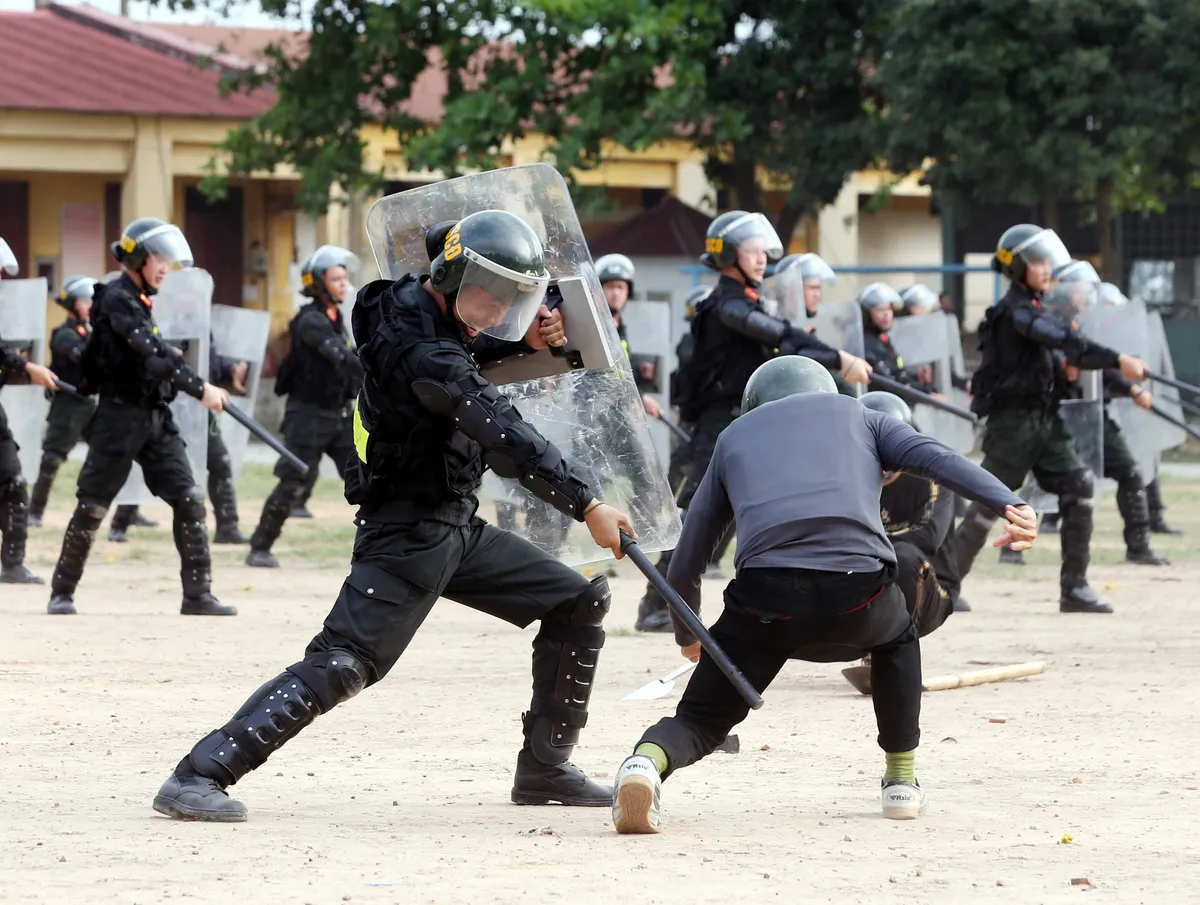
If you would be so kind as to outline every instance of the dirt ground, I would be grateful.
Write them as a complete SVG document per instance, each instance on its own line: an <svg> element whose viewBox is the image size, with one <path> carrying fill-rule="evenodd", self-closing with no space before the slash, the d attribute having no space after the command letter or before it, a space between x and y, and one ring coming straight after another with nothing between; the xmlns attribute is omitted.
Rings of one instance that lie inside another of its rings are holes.
<svg viewBox="0 0 1200 905"><path fill-rule="evenodd" d="M247 695L301 655L341 584L352 530L349 512L327 481L313 502L318 521L289 523L277 551L286 568L276 573L247 569L236 549L216 548L215 590L241 610L235 619L182 618L167 509L149 509L167 528L141 529L123 547L98 540L71 619L44 616L47 589L0 586L0 772L6 779L0 815L0 902L153 903L171 901L282 903L533 902L811 902L1190 902L1200 901L1200 620L1192 589L1200 576L1200 482L1167 482L1169 517L1189 534L1155 541L1177 564L1164 570L1124 565L1111 493L1099 500L1092 581L1117 608L1115 616L1062 616L1056 609L1057 537L1050 536L1024 569L999 565L988 550L964 590L975 612L954 617L924 644L926 677L995 664L1045 660L1049 671L1030 679L925 695L918 773L931 795L930 813L920 821L894 824L879 817L880 752L875 744L871 704L843 682L838 665L792 663L766 695L766 706L739 727L741 754L717 754L672 778L664 788L665 833L656 837L617 837L606 810L515 807L507 798L528 689L530 637L449 602L439 606L388 679L322 718L235 788L252 812L243 825L180 824L154 814L149 804L160 783L197 737L224 723ZM668 636L638 636L632 628L642 584L628 563L621 565L589 726L574 761L609 779L644 727L672 709L679 693L658 702L625 702L624 695L681 662ZM34 532L28 565L49 579L67 519L71 486L63 475L44 528ZM258 466L241 481L243 528L249 531L270 481ZM721 585L708 584L706 617L715 619Z"/></svg>

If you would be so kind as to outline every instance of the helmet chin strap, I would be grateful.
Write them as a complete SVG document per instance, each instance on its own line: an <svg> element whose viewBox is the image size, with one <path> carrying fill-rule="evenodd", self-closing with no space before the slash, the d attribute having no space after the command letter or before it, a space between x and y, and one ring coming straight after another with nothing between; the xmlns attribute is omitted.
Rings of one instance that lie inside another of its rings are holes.
<svg viewBox="0 0 1200 905"><path fill-rule="evenodd" d="M740 261L739 261L734 265L738 271L742 276L747 286L756 290L761 285L761 281L755 280L750 277L741 266Z"/></svg>
<svg viewBox="0 0 1200 905"><path fill-rule="evenodd" d="M153 287L143 271L148 260L138 269L137 273L143 293L149 297L156 295L158 291L157 287Z"/></svg>

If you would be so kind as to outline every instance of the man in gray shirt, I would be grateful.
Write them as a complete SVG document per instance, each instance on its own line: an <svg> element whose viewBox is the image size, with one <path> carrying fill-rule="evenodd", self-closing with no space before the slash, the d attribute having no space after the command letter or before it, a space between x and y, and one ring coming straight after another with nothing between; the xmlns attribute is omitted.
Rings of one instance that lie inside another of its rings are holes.
<svg viewBox="0 0 1200 905"><path fill-rule="evenodd" d="M869 653L879 742L887 761L882 792L884 817L912 820L924 811L925 798L914 776L914 757L920 734L921 663L918 636L897 583L897 558L880 519L880 492L884 471L904 471L931 478L1007 520L1007 532L995 542L1028 550L1036 536L1036 514L997 479L947 447L897 419L866 409L855 398L839 395L826 369L793 355L762 364L747 384L739 418L722 433L707 472L693 500L667 578L692 609L699 613L700 579L714 545L733 520L738 538L735 579L725 588L725 609L710 632L756 688L764 691L788 659L830 662L855 660ZM618 773L612 817L619 833L658 832L661 779L709 754L748 713L748 706L684 626L676 622L676 638L686 658L700 660L675 713L649 728Z"/></svg>

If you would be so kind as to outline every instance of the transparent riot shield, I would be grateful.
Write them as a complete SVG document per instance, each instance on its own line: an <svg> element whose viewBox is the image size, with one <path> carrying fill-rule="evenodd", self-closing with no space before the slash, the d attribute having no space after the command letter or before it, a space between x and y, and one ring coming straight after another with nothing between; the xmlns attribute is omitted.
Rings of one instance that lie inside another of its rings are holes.
<svg viewBox="0 0 1200 905"><path fill-rule="evenodd" d="M1081 464L1092 473L1094 481L1098 484L1103 475L1104 419L1104 407L1102 393L1101 374L1097 371L1083 371L1079 381L1083 398L1064 400L1059 403L1058 413L1073 441ZM1058 498L1038 486L1034 477L1031 473L1019 494L1031 507L1040 512L1058 512Z"/></svg>
<svg viewBox="0 0 1200 905"><path fill-rule="evenodd" d="M628 301L620 314L626 331L631 368L642 382L643 391L656 400L665 413L670 411L668 376L676 367L674 348L671 342L671 306L669 301ZM650 422L650 431L661 460L666 461L670 451L669 429L660 422Z"/></svg>
<svg viewBox="0 0 1200 905"><path fill-rule="evenodd" d="M211 275L203 269L189 268L168 273L154 299L152 312L161 340L184 351L184 360L202 378L208 377L211 302L214 284ZM187 453L196 485L202 490L206 487L208 412L197 399L180 392L170 407L181 437L187 446ZM145 485L141 467L135 463L128 479L113 502L117 505L147 505L154 499Z"/></svg>
<svg viewBox="0 0 1200 905"><path fill-rule="evenodd" d="M46 316L48 285L46 278L24 279L0 279L0 342L37 364L46 364ZM18 456L25 479L31 482L38 473L41 451L41 440L47 406L44 389L29 382L27 377L9 375L0 395L0 404L4 410L9 428L19 448Z"/></svg>
<svg viewBox="0 0 1200 905"><path fill-rule="evenodd" d="M228 387L233 395L233 404L246 414L253 417L265 359L272 315L267 311L246 309L214 304L211 308L211 325L212 345L209 350L210 359L219 356L232 362L244 362L248 365L244 393L235 388ZM234 477L239 474L244 463L249 441L249 431L225 412L218 416L218 425L224 443L230 455Z"/></svg>
<svg viewBox="0 0 1200 905"><path fill-rule="evenodd" d="M1123 353L1142 357L1152 370L1170 360L1160 316L1148 314L1143 303L1126 301L1122 304L1101 304L1089 307L1078 315L1080 330L1090 339ZM1182 444L1187 437L1183 431L1155 414L1136 405L1130 397L1118 396L1109 402L1109 414L1119 427L1144 479L1150 481L1156 472L1158 459L1163 451ZM1149 386L1153 393L1156 405L1178 418L1182 418L1177 390L1159 384Z"/></svg>
<svg viewBox="0 0 1200 905"><path fill-rule="evenodd" d="M956 319L939 310L927 314L896 318L888 334L907 372L912 376L921 368L928 367L931 372L931 382L936 392L963 408L970 408L965 394L953 388L955 361L962 362L961 336ZM923 432L938 439L957 451L966 453L973 448L975 440L974 426L970 422L934 408L918 404L913 407L915 426Z"/></svg>
<svg viewBox="0 0 1200 905"><path fill-rule="evenodd" d="M806 323L812 327L815 337L828 345L860 357L864 354L864 336L861 310L855 301L848 300L835 302L829 301L822 302L815 315L805 321L798 318L793 322L798 325ZM804 310L801 301L800 313L802 317ZM781 279L792 271L790 270L781 275Z"/></svg>
<svg viewBox="0 0 1200 905"><path fill-rule="evenodd" d="M429 269L425 232L436 224L482 210L503 209L524 219L540 237L564 315L569 346L558 354L544 352L507 359L486 371L488 378L503 388L523 417L548 435L568 438L556 443L596 496L628 511L646 553L674 547L681 526L662 460L655 447L631 371L607 307L567 186L560 174L548 164L532 164L451 179L387 197L373 204L367 214L367 232L381 276L393 278ZM559 513L514 483L507 489L522 501L526 526L514 529L565 563L575 565L606 559L611 554L595 546L583 525L564 521ZM480 494L486 514L490 508L489 481ZM563 531L542 530L543 526L559 526Z"/></svg>

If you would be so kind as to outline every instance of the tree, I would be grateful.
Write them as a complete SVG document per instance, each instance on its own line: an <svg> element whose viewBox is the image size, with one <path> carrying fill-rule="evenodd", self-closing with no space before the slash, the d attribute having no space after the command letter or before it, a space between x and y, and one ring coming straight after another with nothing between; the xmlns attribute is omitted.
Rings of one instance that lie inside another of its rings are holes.
<svg viewBox="0 0 1200 905"><path fill-rule="evenodd" d="M1047 226L1056 224L1058 199L1073 197L1087 201L1107 277L1115 277L1112 220L1121 210L1150 209L1186 182L1197 119L1188 83L1200 74L1195 54L1178 46L1177 29L1196 14L1172 0L931 0L898 0L878 82L886 103L887 159L894 170L920 170L941 201L962 209L971 205L1011 202L1043 207Z"/></svg>
<svg viewBox="0 0 1200 905"><path fill-rule="evenodd" d="M358 132L372 120L394 130L410 167L455 174L467 168L494 166L505 141L537 132L549 136L554 162L563 173L597 166L606 140L637 150L671 137L688 138L704 151L709 179L729 191L741 208L760 208L760 175L789 189L776 226L786 243L801 217L834 200L847 178L872 160L873 109L865 79L882 43L880 12L886 0L727 0L715 3L696 0L357 0L316 0L307 56L271 49L268 72L236 75L229 86L241 90L272 82L280 100L271 111L231 133L223 148L229 154L224 174L246 174L285 163L294 164L303 179L301 201L311 212L323 211L335 183L348 191L380 185L381 174L368 171ZM412 86L432 62L444 71L447 84L443 114L434 124L412 114ZM295 0L263 0L264 9L282 15L296 12Z"/></svg>

